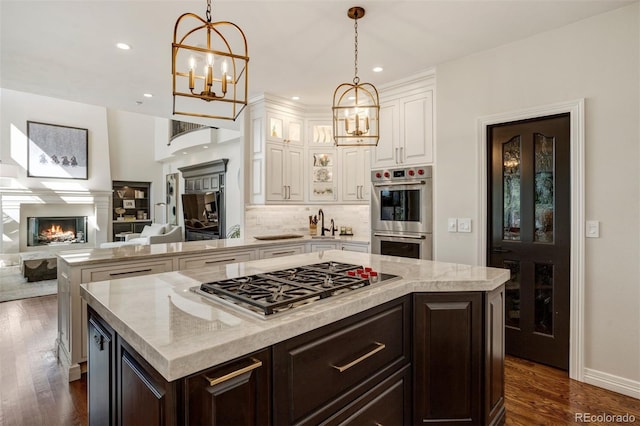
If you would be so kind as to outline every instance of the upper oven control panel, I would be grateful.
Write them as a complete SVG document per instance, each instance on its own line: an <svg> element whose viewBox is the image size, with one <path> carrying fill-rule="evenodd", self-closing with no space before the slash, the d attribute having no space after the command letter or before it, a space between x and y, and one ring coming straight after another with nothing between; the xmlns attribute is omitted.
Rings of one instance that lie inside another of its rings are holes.
<svg viewBox="0 0 640 426"><path fill-rule="evenodd" d="M409 167L386 169L373 170L371 173L371 178L372 182L387 182L419 180L425 178L431 178L432 176L431 166L415 166L413 167Z"/></svg>

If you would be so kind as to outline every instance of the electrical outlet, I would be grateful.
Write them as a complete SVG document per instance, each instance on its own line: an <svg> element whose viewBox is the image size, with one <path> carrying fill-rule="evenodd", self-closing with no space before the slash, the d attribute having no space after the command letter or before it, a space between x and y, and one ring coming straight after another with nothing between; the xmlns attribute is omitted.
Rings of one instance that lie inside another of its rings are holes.
<svg viewBox="0 0 640 426"><path fill-rule="evenodd" d="M458 232L470 233L471 231L471 219L469 218L458 218L457 221L457 226Z"/></svg>
<svg viewBox="0 0 640 426"><path fill-rule="evenodd" d="M449 232L453 233L458 232L457 225L457 219L455 218L449 218L447 228L448 226L448 232Z"/></svg>

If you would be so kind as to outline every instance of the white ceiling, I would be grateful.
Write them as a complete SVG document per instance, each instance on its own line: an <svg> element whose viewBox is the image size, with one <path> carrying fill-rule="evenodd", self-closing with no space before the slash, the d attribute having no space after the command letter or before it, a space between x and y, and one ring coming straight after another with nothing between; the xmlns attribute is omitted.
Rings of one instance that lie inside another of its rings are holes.
<svg viewBox="0 0 640 426"><path fill-rule="evenodd" d="M387 0L303 0L285 1L249 0L213 0L213 21L232 21L245 31L249 48L249 83L250 97L265 92L287 97L298 95L302 104L331 106L333 91L339 84L353 80L353 21L345 15L349 7L359 5L366 9L366 16L359 21L359 75L362 81L379 85L406 77L447 61L505 44L630 4L639 0L417 0L409 1ZM0 87L163 117L171 116L171 45L175 21L182 13L193 12L204 17L207 1L97 0L67 1L0 0ZM119 41L130 43L132 50L124 51L114 48ZM371 71L374 66L383 66L384 72L376 74ZM143 93L153 93L153 99L142 98Z"/></svg>

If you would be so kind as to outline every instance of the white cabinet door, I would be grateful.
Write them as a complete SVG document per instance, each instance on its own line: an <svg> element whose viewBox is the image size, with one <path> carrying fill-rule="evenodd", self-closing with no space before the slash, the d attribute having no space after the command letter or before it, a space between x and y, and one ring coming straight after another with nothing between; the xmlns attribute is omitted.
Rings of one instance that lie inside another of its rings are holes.
<svg viewBox="0 0 640 426"><path fill-rule="evenodd" d="M267 123L268 127L267 131L268 139L275 142L281 142L301 146L303 145L303 121L301 118L291 115L280 114L273 112L267 112Z"/></svg>
<svg viewBox="0 0 640 426"><path fill-rule="evenodd" d="M398 99L386 101L381 105L380 114L380 139L378 145L373 152L373 168L387 168L391 167L429 164L433 162L433 94L431 90Z"/></svg>
<svg viewBox="0 0 640 426"><path fill-rule="evenodd" d="M373 163L375 168L381 168L392 167L396 165L396 155L400 138L399 129L399 101L395 100L381 104L380 111L380 119L379 130L380 136L378 144L373 151Z"/></svg>
<svg viewBox="0 0 640 426"><path fill-rule="evenodd" d="M399 156L400 163L404 165L423 165L433 162L433 115L432 92L430 91L423 94L417 95L402 100L401 110L403 114L403 126L401 130L401 140Z"/></svg>
<svg viewBox="0 0 640 426"><path fill-rule="evenodd" d="M345 147L342 151L341 159L342 169L341 179L342 181L342 201L368 201L370 197L370 161L371 155L370 148L366 147Z"/></svg>
<svg viewBox="0 0 640 426"><path fill-rule="evenodd" d="M303 172L303 148L277 143L268 143L266 151L266 201L302 201L304 198L303 181L304 183Z"/></svg>
<svg viewBox="0 0 640 426"><path fill-rule="evenodd" d="M342 242L341 247L341 249L345 251L349 251L367 253L369 252L369 244L366 242L359 242L357 243L353 242L345 243L347 242Z"/></svg>
<svg viewBox="0 0 640 426"><path fill-rule="evenodd" d="M287 176L286 181L287 190L286 201L297 201L299 202L304 200L304 149L292 146L288 146L285 152L285 172Z"/></svg>

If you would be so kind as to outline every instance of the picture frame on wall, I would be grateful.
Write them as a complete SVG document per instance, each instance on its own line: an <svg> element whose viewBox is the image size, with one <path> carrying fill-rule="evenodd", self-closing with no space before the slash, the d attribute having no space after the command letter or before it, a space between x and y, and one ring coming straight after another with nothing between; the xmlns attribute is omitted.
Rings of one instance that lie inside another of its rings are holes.
<svg viewBox="0 0 640 426"><path fill-rule="evenodd" d="M126 209L134 209L136 208L135 201L136 200L123 200L123 207Z"/></svg>
<svg viewBox="0 0 640 426"><path fill-rule="evenodd" d="M27 121L27 177L71 179L88 179L88 129L65 126L31 121Z"/></svg>

